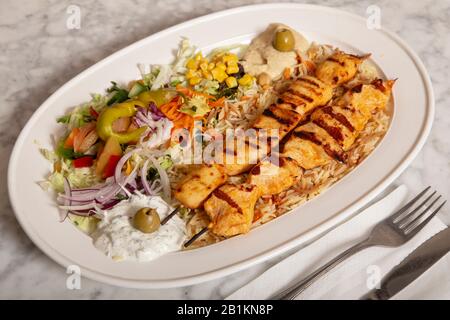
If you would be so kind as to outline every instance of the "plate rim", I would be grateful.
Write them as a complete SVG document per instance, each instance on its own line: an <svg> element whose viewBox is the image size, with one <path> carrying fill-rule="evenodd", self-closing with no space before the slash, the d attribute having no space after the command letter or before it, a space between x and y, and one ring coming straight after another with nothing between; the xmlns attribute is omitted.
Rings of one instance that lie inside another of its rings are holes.
<svg viewBox="0 0 450 320"><path fill-rule="evenodd" d="M105 274L83 267L82 275L93 280L116 286L143 289L170 288L191 285L223 277L260 263L288 251L301 244L307 243L341 224L355 215L357 210L372 200L396 179L410 164L422 149L431 130L435 112L435 100L431 81L423 62L410 46L396 34L381 27L378 31L385 34L404 50L414 63L423 81L428 109L420 135L417 139L417 143L388 176L386 180L373 187L369 192L357 199L348 207L340 212L337 212L323 223L299 235L293 239L277 246L267 252L260 252L253 257L236 263L197 275L167 280L139 280L127 279ZM236 14L240 12L271 8L283 9L296 8L304 8L332 12L352 19L365 20L362 16L339 9L320 5L293 3L268 3L236 7L212 13L186 21L162 30L137 41L117 51L82 71L63 85L45 100L33 114L22 129L16 141L8 163L7 181L9 199L13 210L20 225L27 235L40 250L53 260L65 268L75 263L49 245L43 242L33 229L26 222L23 216L18 213L12 192L13 179L19 151L27 132L31 127L30 123L44 112L45 106L48 105L68 87L73 83L87 74L92 72L117 56L122 55L138 47L150 38L155 39L162 37L166 34L189 25L211 20L224 16Z"/></svg>

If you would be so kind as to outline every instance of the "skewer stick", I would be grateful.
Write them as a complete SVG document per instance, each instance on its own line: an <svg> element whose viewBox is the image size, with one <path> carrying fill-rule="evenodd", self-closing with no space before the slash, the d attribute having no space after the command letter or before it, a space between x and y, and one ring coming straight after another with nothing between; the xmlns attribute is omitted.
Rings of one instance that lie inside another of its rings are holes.
<svg viewBox="0 0 450 320"><path fill-rule="evenodd" d="M177 214L181 207L178 207L174 210L167 216L162 220L161 225L163 225L167 223L171 218Z"/></svg>
<svg viewBox="0 0 450 320"><path fill-rule="evenodd" d="M200 237L206 232L208 231L208 227L205 227L201 230L185 243L184 246L185 248L189 246L196 240Z"/></svg>

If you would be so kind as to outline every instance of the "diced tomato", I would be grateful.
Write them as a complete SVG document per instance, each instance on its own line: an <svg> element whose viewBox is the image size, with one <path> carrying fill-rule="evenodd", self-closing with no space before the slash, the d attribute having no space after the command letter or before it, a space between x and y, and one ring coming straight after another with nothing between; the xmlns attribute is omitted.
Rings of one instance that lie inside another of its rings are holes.
<svg viewBox="0 0 450 320"><path fill-rule="evenodd" d="M96 129L96 123L94 122L89 122L91 123L86 123L86 124L79 128L79 131L76 136L74 136L73 148L75 152L83 152L80 148L84 140L88 134L92 131Z"/></svg>
<svg viewBox="0 0 450 320"><path fill-rule="evenodd" d="M99 115L99 113L92 107L90 107L90 115L95 119L97 119Z"/></svg>
<svg viewBox="0 0 450 320"><path fill-rule="evenodd" d="M65 148L73 148L74 144L75 135L76 136L77 136L80 130L79 128L73 128L71 132L65 142L64 145Z"/></svg>
<svg viewBox="0 0 450 320"><path fill-rule="evenodd" d="M101 146L97 156L96 169L96 174L100 177L102 177L105 170L105 168L109 161L109 159L111 155L122 156L122 151L121 146L117 139L113 136L111 136L106 142L105 146Z"/></svg>
<svg viewBox="0 0 450 320"><path fill-rule="evenodd" d="M116 167L118 163L121 158L121 156L115 155L111 155L109 158L108 162L104 170L103 175L102 177L105 179L114 175Z"/></svg>
<svg viewBox="0 0 450 320"><path fill-rule="evenodd" d="M85 157L78 158L73 160L73 164L75 168L79 168L90 167L93 165L93 158L89 156L85 156Z"/></svg>

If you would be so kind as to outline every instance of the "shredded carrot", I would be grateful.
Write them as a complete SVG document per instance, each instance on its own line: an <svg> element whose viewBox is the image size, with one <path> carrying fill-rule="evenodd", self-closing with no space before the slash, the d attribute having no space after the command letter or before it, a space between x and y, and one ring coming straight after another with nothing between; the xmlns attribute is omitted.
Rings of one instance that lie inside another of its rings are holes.
<svg viewBox="0 0 450 320"><path fill-rule="evenodd" d="M291 71L289 67L288 67L284 69L283 73L283 77L286 81L287 80L290 78Z"/></svg>
<svg viewBox="0 0 450 320"><path fill-rule="evenodd" d="M190 130L193 125L193 118L190 116L179 111L179 107L181 106L182 102L182 98L179 96L173 99L169 102L160 106L160 109L167 118L173 122L174 126L173 130L180 128L185 128Z"/></svg>
<svg viewBox="0 0 450 320"><path fill-rule="evenodd" d="M202 96L208 99L213 99L214 97L205 93L199 92L186 87L180 86L182 85L177 85L176 88L177 91L189 97L191 97L195 95L200 96Z"/></svg>
<svg viewBox="0 0 450 320"><path fill-rule="evenodd" d="M251 99L251 97L249 96L242 96L241 99L241 101L247 101Z"/></svg>
<svg viewBox="0 0 450 320"><path fill-rule="evenodd" d="M223 106L223 105L225 101L225 97L220 97L222 98L217 99L219 100L208 102L208 105L214 108L219 106Z"/></svg>
<svg viewBox="0 0 450 320"><path fill-rule="evenodd" d="M197 117L195 118L179 111L180 108L183 103L183 99L181 96L177 96L169 102L160 106L159 108L167 118L173 122L174 126L173 130L181 128L185 128L191 130L194 124L194 120L202 120L204 117ZM209 106L213 108L222 106L225 102L225 97L222 97L216 100L213 96L200 92L195 91L190 88L179 85L177 85L176 90L181 94L188 97L198 96L202 96L206 98Z"/></svg>
<svg viewBox="0 0 450 320"><path fill-rule="evenodd" d="M189 89L189 88L181 86L182 85L177 85L176 87L176 91L183 94L187 96L191 96L192 92L193 91Z"/></svg>

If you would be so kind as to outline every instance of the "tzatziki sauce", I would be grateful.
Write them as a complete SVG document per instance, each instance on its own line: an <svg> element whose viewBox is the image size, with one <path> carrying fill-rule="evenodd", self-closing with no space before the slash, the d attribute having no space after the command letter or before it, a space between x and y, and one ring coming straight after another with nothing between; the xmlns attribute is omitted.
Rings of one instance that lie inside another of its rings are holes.
<svg viewBox="0 0 450 320"><path fill-rule="evenodd" d="M125 260L141 262L153 260L167 253L180 250L186 239L186 229L185 222L177 215L173 216L165 225L161 225L159 229L152 233L144 233L140 231L133 226L133 218L135 213L140 209L145 207L154 208L157 212L161 221L173 210L161 197L157 196L133 195L127 200L123 201L110 210L103 211L103 218L99 223L96 230L92 235L94 246L106 255L116 261L121 261Z"/></svg>

